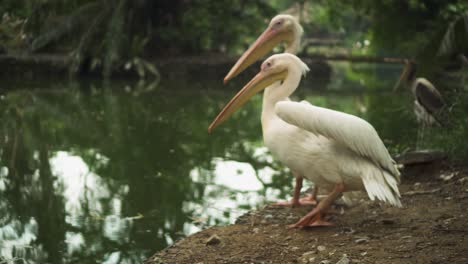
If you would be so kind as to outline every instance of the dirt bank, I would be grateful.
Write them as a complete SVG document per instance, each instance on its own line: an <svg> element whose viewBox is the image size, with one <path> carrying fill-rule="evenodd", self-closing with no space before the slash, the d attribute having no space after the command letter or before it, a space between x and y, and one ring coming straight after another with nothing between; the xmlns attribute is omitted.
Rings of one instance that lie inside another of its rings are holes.
<svg viewBox="0 0 468 264"><path fill-rule="evenodd" d="M334 217L335 227L302 229L287 229L287 225L295 222L311 208L280 208L268 206L261 210L252 212L239 218L236 224L224 227L212 227L180 241L150 258L146 263L326 263L468 263L468 222L466 218L468 206L468 168L455 168L444 165L423 166L419 165L404 169L404 180L401 186L403 209L395 208L374 202L370 202L365 196L354 208L337 208L345 213ZM220 240L215 239L207 244L207 239L216 234Z"/></svg>

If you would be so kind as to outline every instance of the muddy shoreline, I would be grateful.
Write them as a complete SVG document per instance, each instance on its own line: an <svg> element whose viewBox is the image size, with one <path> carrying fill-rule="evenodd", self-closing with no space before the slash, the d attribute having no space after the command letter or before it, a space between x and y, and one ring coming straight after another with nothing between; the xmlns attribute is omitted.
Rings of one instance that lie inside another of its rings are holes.
<svg viewBox="0 0 468 264"><path fill-rule="evenodd" d="M468 263L468 221L466 221L468 204L468 167L439 164L407 166L403 172L403 181L401 186L403 209L395 208L376 202L372 202L364 195L354 207L337 206L337 210L342 212L331 219L337 224L333 227L301 229L288 229L287 225L295 222L311 208L280 208L269 206L257 211L252 211L238 219L235 224L223 227L212 227L190 236L157 253L146 261L146 263L313 263L458 263Z"/></svg>

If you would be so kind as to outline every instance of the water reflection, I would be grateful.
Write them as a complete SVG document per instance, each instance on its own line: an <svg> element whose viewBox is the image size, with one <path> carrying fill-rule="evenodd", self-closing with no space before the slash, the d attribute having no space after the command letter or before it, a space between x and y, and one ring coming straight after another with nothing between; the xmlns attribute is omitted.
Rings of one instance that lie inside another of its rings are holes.
<svg viewBox="0 0 468 264"><path fill-rule="evenodd" d="M260 126L261 97L257 97L213 135L207 135L207 128L212 119L235 91L220 92L218 81L202 80L195 90L191 84L178 80L173 83L163 83L158 87L117 82L103 84L94 82L66 83L16 83L13 90L3 94L1 106L0 217L0 253L4 260L19 258L31 262L64 263L140 263L156 250L164 248L184 236L198 231L208 226L227 224L251 208L261 206L270 201L290 198L292 180L289 171L274 161L263 145ZM371 78L363 82L346 79L335 78L351 85L349 90L339 89L337 83L331 83L331 92L325 86L315 89L301 88L295 97L299 100L305 99L315 104L355 114L371 121L386 141L396 151L414 144L415 134L412 116L405 111L411 102L388 92L393 83L378 82ZM308 78L303 87L317 87L313 78ZM370 76L385 75L385 71L377 71ZM392 69L390 75L398 75L398 69ZM378 90L387 84L389 89Z"/></svg>

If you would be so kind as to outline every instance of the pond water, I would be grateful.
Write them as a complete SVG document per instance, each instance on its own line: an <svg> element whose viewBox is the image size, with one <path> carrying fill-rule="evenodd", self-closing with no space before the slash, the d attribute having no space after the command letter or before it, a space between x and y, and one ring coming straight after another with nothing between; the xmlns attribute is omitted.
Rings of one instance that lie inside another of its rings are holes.
<svg viewBox="0 0 468 264"><path fill-rule="evenodd" d="M82 81L49 80L37 81L1 81L0 122L0 262L7 260L29 263L140 263L155 252L173 244L176 240L210 226L228 224L252 208L260 207L270 202L290 198L293 179L289 172L272 158L262 143L260 122L261 96L257 96L240 112L211 135L207 133L208 125L246 79L235 81L227 87L222 86L220 78L192 77L186 80L178 78L163 80L158 84L119 81L103 82L94 80ZM417 127L412 112L412 101L409 93L392 93L391 89L401 69L397 66L364 64L359 65L333 64L332 82L316 80L311 73L302 84L294 98L360 116L373 124L393 154L415 145Z"/></svg>

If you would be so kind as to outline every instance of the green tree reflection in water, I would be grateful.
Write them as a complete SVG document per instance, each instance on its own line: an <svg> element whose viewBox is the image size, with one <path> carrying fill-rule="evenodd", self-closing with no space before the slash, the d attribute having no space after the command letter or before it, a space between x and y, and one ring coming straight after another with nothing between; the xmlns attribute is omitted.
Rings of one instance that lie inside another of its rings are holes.
<svg viewBox="0 0 468 264"><path fill-rule="evenodd" d="M3 99L1 166L2 220L0 235L2 240L1 255L8 259L16 257L53 263L72 262L101 262L107 260L114 262L139 262L158 248L163 248L185 234L200 230L194 222L206 224L226 223L231 218L229 210L215 214L204 206L207 199L214 201L213 208L220 204L213 197L229 193L228 197L233 197L229 188L213 182L215 167L221 175L223 159L228 152L236 152L239 147L234 146L238 135L228 132L238 128L235 122L217 135L209 137L206 131L211 118L217 110L216 106L228 99L216 93L199 96L199 91L164 92L164 85L161 91L151 92L110 88L93 88L93 84L71 84L67 87L55 87L49 84L31 92L22 90L7 93ZM258 122L243 122L242 140L258 142ZM252 104L246 111L253 112L258 105ZM250 201L249 205L256 205L257 201ZM225 149L229 144L235 147ZM206 184L211 184L209 191Z"/></svg>

